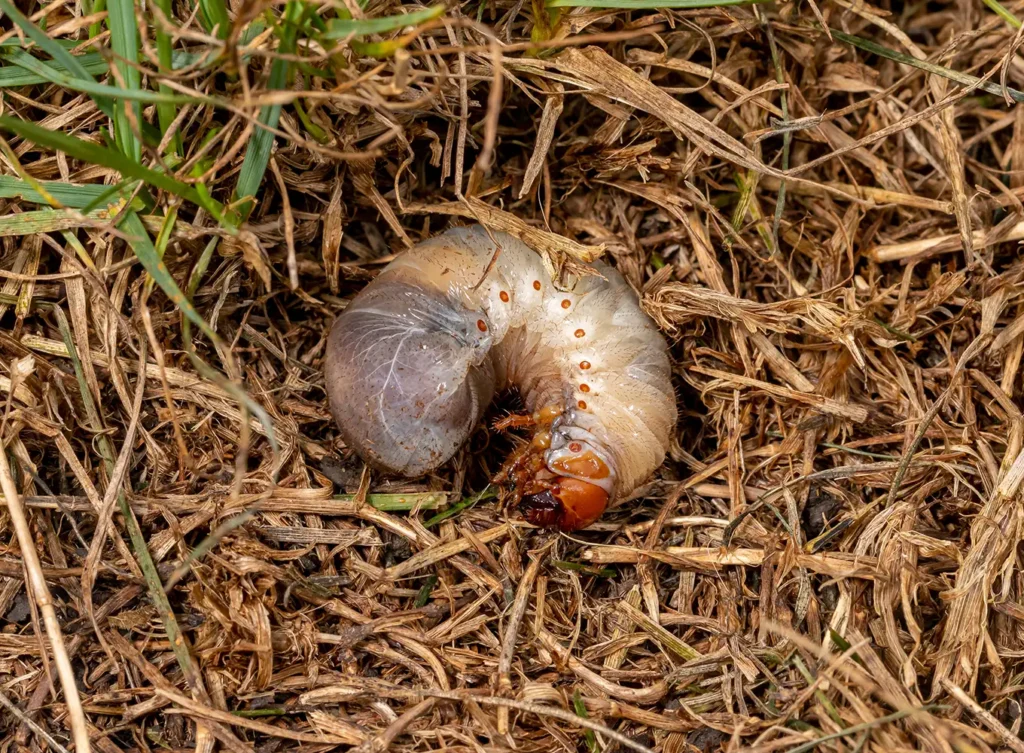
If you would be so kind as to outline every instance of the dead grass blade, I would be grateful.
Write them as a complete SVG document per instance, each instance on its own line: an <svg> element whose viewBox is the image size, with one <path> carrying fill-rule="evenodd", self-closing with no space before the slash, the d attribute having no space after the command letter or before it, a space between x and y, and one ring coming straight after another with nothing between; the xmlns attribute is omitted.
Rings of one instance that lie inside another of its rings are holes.
<svg viewBox="0 0 1024 753"><path fill-rule="evenodd" d="M463 201L434 205L411 204L404 210L411 214L424 214L433 213L466 218L480 223L494 230L509 233L538 251L548 262L552 274L569 260L587 263L599 258L605 250L603 245L585 246L559 235L533 227L514 215L486 204L478 199L468 198Z"/></svg>

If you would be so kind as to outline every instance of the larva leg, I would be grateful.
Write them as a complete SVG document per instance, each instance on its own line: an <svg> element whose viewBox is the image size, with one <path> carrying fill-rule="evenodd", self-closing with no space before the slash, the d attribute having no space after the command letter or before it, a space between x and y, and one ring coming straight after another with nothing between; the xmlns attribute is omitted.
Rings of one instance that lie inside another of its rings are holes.
<svg viewBox="0 0 1024 753"><path fill-rule="evenodd" d="M569 532L585 527L599 518L606 508L609 500L608 491L598 484L609 477L610 472L606 465L594 452L584 449L582 445L569 447L570 454L550 461L548 455L552 440L552 425L562 412L553 405L530 416L530 421L536 428L531 441L514 451L493 481L497 483L511 482L513 490L512 505L518 505L527 520L540 527L553 527ZM598 483L591 483L587 477Z"/></svg>
<svg viewBox="0 0 1024 753"><path fill-rule="evenodd" d="M508 425L534 427L534 432L531 441L514 450L504 463L500 472L492 479L492 483L501 484L512 482L516 502L526 493L531 493L526 488L545 466L544 453L550 446L550 428L553 421L561 412L557 407L548 406L531 414L511 416L498 422L495 428L501 429Z"/></svg>
<svg viewBox="0 0 1024 753"><path fill-rule="evenodd" d="M525 428L534 426L536 422L531 414L512 414L494 422L493 427L496 431L505 431L515 428Z"/></svg>

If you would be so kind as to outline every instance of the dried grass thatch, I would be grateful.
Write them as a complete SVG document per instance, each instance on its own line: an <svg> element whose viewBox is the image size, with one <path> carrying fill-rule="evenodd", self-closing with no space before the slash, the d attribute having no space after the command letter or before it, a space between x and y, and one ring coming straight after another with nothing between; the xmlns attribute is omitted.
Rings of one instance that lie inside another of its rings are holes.
<svg viewBox="0 0 1024 753"><path fill-rule="evenodd" d="M4 165L0 171L0 393L5 398L0 469L0 753L43 750L146 751L612 751L1023 751L1024 646L1022 353L1024 349L1024 150L1020 2L865 5L842 0L657 10L644 0L607 0L614 8L506 0L433 10L384 0L363 4L126 2L28 4L20 16L3 0ZM538 532L502 507L488 481L508 451L507 439L482 427L458 459L427 480L403 484L369 475L338 440L320 378L326 330L347 299L396 252L453 222L478 220L528 238L556 270L602 254L622 270L673 344L682 420L665 468L630 501L575 537ZM60 143L19 120L82 140ZM304 11L332 20L327 35Z"/></svg>

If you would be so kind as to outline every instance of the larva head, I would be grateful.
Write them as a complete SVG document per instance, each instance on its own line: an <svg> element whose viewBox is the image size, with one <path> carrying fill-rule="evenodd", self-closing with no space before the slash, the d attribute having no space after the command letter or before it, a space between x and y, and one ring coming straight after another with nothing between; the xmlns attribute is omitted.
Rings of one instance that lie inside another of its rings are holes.
<svg viewBox="0 0 1024 753"><path fill-rule="evenodd" d="M533 478L526 484L528 493L522 498L521 509L528 521L542 527L552 527L569 532L587 527L602 515L615 489L615 475L596 439L575 427L562 423L566 416L560 415L554 420L552 430L544 432L546 446L543 453L543 464L533 472Z"/></svg>
<svg viewBox="0 0 1024 753"><path fill-rule="evenodd" d="M487 323L476 314L453 304L443 292L404 282L399 277L383 273L350 303L337 320L328 339L326 358L326 384L331 410L345 441L366 462L385 471L411 477L424 474L450 459L476 426L493 393L494 374L487 356L490 340Z"/></svg>
<svg viewBox="0 0 1024 753"><path fill-rule="evenodd" d="M608 493L601 487L583 480L567 477L557 477L552 487L536 494L524 496L521 502L520 508L527 520L534 525L546 528L557 528L564 532L572 532L586 527L595 521L603 514L608 502Z"/></svg>

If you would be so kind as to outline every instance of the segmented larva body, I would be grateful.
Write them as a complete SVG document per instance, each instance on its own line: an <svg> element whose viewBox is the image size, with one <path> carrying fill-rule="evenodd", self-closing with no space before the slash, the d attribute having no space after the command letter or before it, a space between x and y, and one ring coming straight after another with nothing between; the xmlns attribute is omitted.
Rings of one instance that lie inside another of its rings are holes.
<svg viewBox="0 0 1024 753"><path fill-rule="evenodd" d="M518 387L535 428L531 445L506 464L505 477L514 480L528 520L573 531L595 521L609 501L627 496L663 462L678 413L665 340L639 306L637 296L617 271L600 261L593 265L601 276L582 276L569 293L555 288L537 253L514 237L474 226L453 229L401 253L347 305L330 332L326 360L326 383L332 412L346 441L369 465L412 478L434 469L451 458L475 428L494 395L508 387ZM496 250L492 235L502 247L495 263L490 266Z"/></svg>

